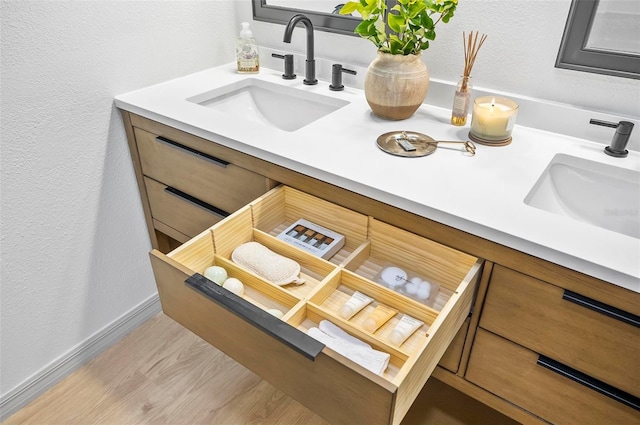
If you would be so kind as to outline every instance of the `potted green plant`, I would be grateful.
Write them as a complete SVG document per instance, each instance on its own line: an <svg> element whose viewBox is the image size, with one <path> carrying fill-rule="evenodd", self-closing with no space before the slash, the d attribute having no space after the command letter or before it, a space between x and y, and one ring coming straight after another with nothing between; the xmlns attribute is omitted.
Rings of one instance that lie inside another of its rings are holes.
<svg viewBox="0 0 640 425"><path fill-rule="evenodd" d="M429 47L429 43L436 38L436 25L441 22L446 24L452 18L457 6L458 0L395 0L393 6L389 7L386 0L354 0L346 3L340 10L341 15L356 12L362 16L362 22L355 28L355 33L373 42L378 51L378 57L370 64L365 81L365 95L374 114L382 118L396 120L408 118L417 110L424 100L429 86L428 67L421 61L421 52Z"/></svg>

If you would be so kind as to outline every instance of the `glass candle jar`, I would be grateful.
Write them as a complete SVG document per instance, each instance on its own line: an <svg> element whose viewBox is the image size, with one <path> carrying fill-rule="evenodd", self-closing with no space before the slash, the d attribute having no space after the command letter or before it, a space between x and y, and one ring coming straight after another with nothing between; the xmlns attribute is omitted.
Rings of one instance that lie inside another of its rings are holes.
<svg viewBox="0 0 640 425"><path fill-rule="evenodd" d="M485 96L474 99L470 136L474 139L481 141L496 142L503 142L510 139L512 131L518 111L518 104L512 100L500 97Z"/></svg>

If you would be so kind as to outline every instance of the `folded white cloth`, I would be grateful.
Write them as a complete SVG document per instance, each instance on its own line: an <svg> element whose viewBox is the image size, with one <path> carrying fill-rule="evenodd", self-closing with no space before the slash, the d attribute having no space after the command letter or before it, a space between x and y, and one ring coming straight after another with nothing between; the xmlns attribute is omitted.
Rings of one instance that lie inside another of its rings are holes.
<svg viewBox="0 0 640 425"><path fill-rule="evenodd" d="M347 342L364 347L371 349L371 346L363 341L357 338L352 336L333 323L327 320L322 320L319 324L319 329L323 332L332 337L344 340Z"/></svg>
<svg viewBox="0 0 640 425"><path fill-rule="evenodd" d="M319 328L315 327L308 330L308 335L321 342L330 348L335 351L376 374L381 375L387 368L390 358L389 354L374 349L368 344L350 335L331 322L324 320L319 323Z"/></svg>

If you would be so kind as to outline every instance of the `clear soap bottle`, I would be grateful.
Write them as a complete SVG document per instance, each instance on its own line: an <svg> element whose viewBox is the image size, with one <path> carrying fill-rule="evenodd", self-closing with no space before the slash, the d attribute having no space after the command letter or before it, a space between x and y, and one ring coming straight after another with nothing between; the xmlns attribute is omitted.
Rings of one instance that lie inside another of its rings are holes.
<svg viewBox="0 0 640 425"><path fill-rule="evenodd" d="M258 47L255 39L254 39L252 31L250 30L248 21L241 23L241 32L236 44L237 71L240 73L259 73L259 60Z"/></svg>

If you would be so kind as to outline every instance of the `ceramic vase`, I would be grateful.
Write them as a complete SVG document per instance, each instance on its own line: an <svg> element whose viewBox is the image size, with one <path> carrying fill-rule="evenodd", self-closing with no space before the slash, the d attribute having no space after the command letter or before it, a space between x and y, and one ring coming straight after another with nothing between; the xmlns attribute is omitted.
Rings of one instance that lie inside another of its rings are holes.
<svg viewBox="0 0 640 425"><path fill-rule="evenodd" d="M377 58L369 65L365 79L365 94L368 104L375 115L381 118L391 120L402 120L412 116L425 99L429 85L429 77L427 67L421 60L421 55L395 55L379 52Z"/></svg>

